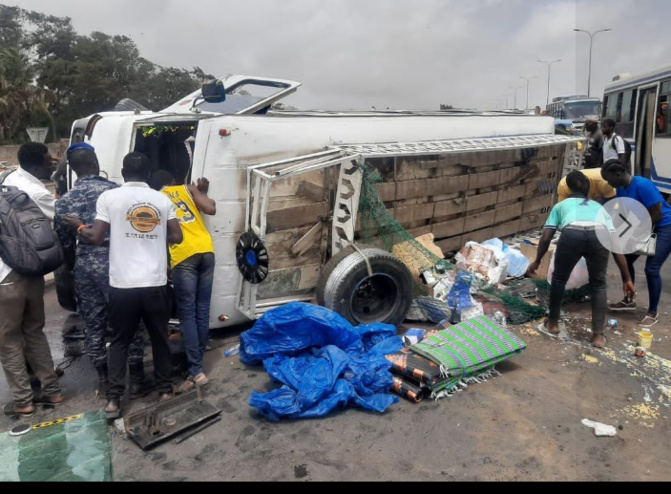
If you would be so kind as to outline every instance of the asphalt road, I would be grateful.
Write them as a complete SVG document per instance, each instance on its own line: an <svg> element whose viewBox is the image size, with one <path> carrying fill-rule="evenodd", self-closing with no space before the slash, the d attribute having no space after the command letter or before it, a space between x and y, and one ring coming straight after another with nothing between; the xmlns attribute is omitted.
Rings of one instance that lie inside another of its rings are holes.
<svg viewBox="0 0 671 494"><path fill-rule="evenodd" d="M589 303L566 306L569 340L557 341L534 330L534 324L508 327L529 345L524 353L496 366L502 376L471 386L449 398L415 404L403 399L381 415L352 408L337 411L323 419L268 421L247 404L251 391L274 389L263 368L242 366L237 356L225 358L222 350L235 343L241 328L212 332L212 350L206 354L206 370L211 382L202 392L206 401L222 411L222 420L178 445L169 440L148 451L110 429L114 481L566 481L671 481L671 451L669 409L671 398L671 344L669 340L670 316L665 312L653 330L654 338L651 351L644 359L633 356L634 331L645 310L618 316L618 331L608 330L608 348L601 350L589 346ZM58 307L53 287L47 290L47 331L56 363L67 367L61 380L67 402L56 410L40 410L33 421L47 420L104 407L104 401L94 396L96 377L93 367L82 353L81 342L65 344L61 332L73 322L69 314ZM615 437L596 437L594 430L580 423L585 418L617 427ZM154 394L123 405L126 415L154 404L158 395ZM616 300L620 292L617 275L610 274L609 298ZM10 400L5 380L0 378L0 400ZM16 421L1 415L0 431L8 430ZM643 277L638 281L639 301L647 300ZM662 306L667 307L671 297L671 281L663 293ZM671 263L667 263L663 278L671 280Z"/></svg>

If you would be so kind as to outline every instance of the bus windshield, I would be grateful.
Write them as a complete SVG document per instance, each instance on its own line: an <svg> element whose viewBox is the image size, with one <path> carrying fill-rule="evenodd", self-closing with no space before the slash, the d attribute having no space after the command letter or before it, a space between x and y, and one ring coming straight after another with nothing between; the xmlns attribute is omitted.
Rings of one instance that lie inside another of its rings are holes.
<svg viewBox="0 0 671 494"><path fill-rule="evenodd" d="M564 118L574 120L574 119L583 118L590 116L598 116L601 112L601 106L599 101L579 101L577 102L568 102L564 103Z"/></svg>

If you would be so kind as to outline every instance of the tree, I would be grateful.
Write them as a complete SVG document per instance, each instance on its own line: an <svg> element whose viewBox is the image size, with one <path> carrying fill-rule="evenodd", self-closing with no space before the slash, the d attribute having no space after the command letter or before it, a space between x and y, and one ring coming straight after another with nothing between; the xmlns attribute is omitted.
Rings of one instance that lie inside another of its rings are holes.
<svg viewBox="0 0 671 494"><path fill-rule="evenodd" d="M16 48L3 48L0 52L0 142L17 139L19 130L23 130L31 124L31 117L51 120L51 115L48 108L50 94L34 85L34 68L31 64L27 55Z"/></svg>
<svg viewBox="0 0 671 494"><path fill-rule="evenodd" d="M0 49L16 50L11 54L20 53L21 59L12 61L10 56L4 61L9 64L1 72L0 107L2 122L0 140L14 139L26 127L51 119L56 136L68 135L73 121L84 116L113 109L122 98L131 98L153 110L163 109L198 88L201 82L212 77L199 67L194 67L192 71L169 67L161 67L142 57L133 40L127 37L96 32L86 35L78 35L72 27L70 18L50 16L41 13L0 5Z"/></svg>

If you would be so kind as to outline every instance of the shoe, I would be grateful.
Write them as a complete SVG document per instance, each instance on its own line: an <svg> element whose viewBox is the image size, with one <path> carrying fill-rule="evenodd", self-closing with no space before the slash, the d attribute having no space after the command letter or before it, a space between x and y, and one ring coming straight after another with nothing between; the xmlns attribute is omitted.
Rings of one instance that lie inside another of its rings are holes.
<svg viewBox="0 0 671 494"><path fill-rule="evenodd" d="M13 402L9 402L3 406L3 412L5 415L17 417L26 418L33 416L36 412L36 408L34 405L18 406Z"/></svg>
<svg viewBox="0 0 671 494"><path fill-rule="evenodd" d="M641 321L639 325L646 327L650 327L654 325L658 322L658 318L657 316L653 317L653 316L646 315Z"/></svg>
<svg viewBox="0 0 671 494"><path fill-rule="evenodd" d="M608 304L609 310L618 312L621 311L632 311L636 310L636 302L630 301L624 299L614 304Z"/></svg>
<svg viewBox="0 0 671 494"><path fill-rule="evenodd" d="M36 403L44 405L52 406L56 406L61 404L66 400L62 394L52 396L42 396L33 400L35 404Z"/></svg>
<svg viewBox="0 0 671 494"><path fill-rule="evenodd" d="M119 418L120 414L120 400L117 398L108 399L108 400L104 410L106 414L106 418L112 420L110 419L115 419Z"/></svg>
<svg viewBox="0 0 671 494"><path fill-rule="evenodd" d="M109 387L109 381L106 379L100 379L97 387L95 393L96 396L100 398L105 398Z"/></svg>
<svg viewBox="0 0 671 494"><path fill-rule="evenodd" d="M186 392L196 387L204 386L209 383L209 379L207 377L203 372L194 377L190 375L182 384L182 385L175 390L175 393L178 394Z"/></svg>
<svg viewBox="0 0 671 494"><path fill-rule="evenodd" d="M145 378L140 382L131 382L129 386L129 399L132 400L146 396L154 390L154 385L149 379Z"/></svg>
<svg viewBox="0 0 671 494"><path fill-rule="evenodd" d="M174 393L170 392L166 393L162 393L159 395L158 402L161 403L168 401L174 397Z"/></svg>

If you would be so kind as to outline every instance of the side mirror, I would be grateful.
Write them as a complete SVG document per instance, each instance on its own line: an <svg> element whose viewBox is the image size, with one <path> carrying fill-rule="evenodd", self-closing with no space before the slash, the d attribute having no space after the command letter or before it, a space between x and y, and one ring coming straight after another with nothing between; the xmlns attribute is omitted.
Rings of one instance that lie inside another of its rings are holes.
<svg viewBox="0 0 671 494"><path fill-rule="evenodd" d="M202 97L206 102L215 103L219 103L225 101L226 97L226 92L222 80L211 80L203 83L201 87Z"/></svg>

